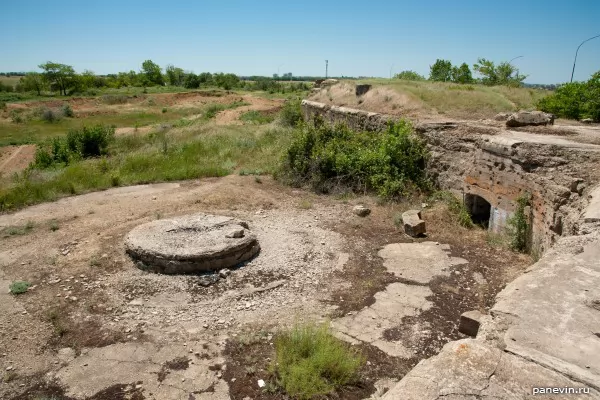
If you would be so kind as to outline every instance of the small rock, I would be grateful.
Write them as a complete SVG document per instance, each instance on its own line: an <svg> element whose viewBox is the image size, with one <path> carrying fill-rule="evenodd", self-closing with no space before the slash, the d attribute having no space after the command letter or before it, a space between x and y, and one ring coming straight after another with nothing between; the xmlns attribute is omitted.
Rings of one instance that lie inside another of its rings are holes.
<svg viewBox="0 0 600 400"><path fill-rule="evenodd" d="M412 237L416 237L422 235L426 233L425 221L421 220L421 212L418 210L410 210L402 213L402 219L404 227L405 233Z"/></svg>
<svg viewBox="0 0 600 400"><path fill-rule="evenodd" d="M476 337L480 326L480 322L483 315L482 313L476 310L463 313L460 318L459 328L459 332L474 337Z"/></svg>
<svg viewBox="0 0 600 400"><path fill-rule="evenodd" d="M220 378L221 380L222 374L221 372L217 372L216 376L219 380Z"/></svg>
<svg viewBox="0 0 600 400"><path fill-rule="evenodd" d="M10 371L13 370L13 366L8 366L7 368L6 366L6 371Z"/></svg>
<svg viewBox="0 0 600 400"><path fill-rule="evenodd" d="M153 200L157 200L157 196L153 196L152 199Z"/></svg>
<svg viewBox="0 0 600 400"><path fill-rule="evenodd" d="M232 272L228 269L226 268L219 270L219 276L222 278L227 278L231 273Z"/></svg>
<svg viewBox="0 0 600 400"><path fill-rule="evenodd" d="M225 236L227 238L240 238L244 237L244 228L237 228L228 232Z"/></svg>
<svg viewBox="0 0 600 400"><path fill-rule="evenodd" d="M555 117L553 114L546 113L539 111L520 111L511 115L506 121L506 127L536 126L543 125L553 125Z"/></svg>
<svg viewBox="0 0 600 400"><path fill-rule="evenodd" d="M257 381L259 387L261 388L265 386L265 384L264 380L260 379L259 378L258 383Z"/></svg>
<svg viewBox="0 0 600 400"><path fill-rule="evenodd" d="M363 217L365 217L371 213L371 210L363 205L358 205L353 208L353 213L358 216Z"/></svg>
<svg viewBox="0 0 600 400"><path fill-rule="evenodd" d="M494 116L494 120L499 121L505 121L509 118L511 114L509 113L502 112L500 113L499 113Z"/></svg>

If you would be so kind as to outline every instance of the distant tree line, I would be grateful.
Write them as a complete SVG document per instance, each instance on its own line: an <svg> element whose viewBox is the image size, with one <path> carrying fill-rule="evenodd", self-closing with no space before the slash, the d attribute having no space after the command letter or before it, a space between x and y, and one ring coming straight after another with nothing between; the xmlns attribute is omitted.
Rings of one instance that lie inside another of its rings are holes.
<svg viewBox="0 0 600 400"><path fill-rule="evenodd" d="M10 85L0 83L0 92L33 92L39 95L49 91L64 96L78 94L92 94L96 89L107 88L167 86L174 86L195 89L202 87L217 87L227 90L239 88L249 90L263 90L272 92L308 90L308 86L303 82L284 85L276 79L261 77L254 77L251 81L243 79L232 73L213 73L205 72L197 74L172 65L167 65L164 70L151 60L147 60L142 63L140 71L120 72L116 74L98 75L91 71L86 70L81 73L77 73L72 66L50 61L38 66L41 72L14 73L13 72L1 73L5 76L22 76L18 84L14 87ZM291 80L292 76L288 76L286 80Z"/></svg>
<svg viewBox="0 0 600 400"><path fill-rule="evenodd" d="M429 81L450 82L462 84L467 84L478 83L491 86L497 85L516 86L521 86L526 76L519 73L518 69L508 62L502 62L498 64L484 58L479 58L473 66L473 70L479 74L479 78L474 78L470 67L464 62L459 66L453 66L450 60L438 59L430 67ZM413 71L403 71L395 75L396 79L419 81L426 80L425 77Z"/></svg>

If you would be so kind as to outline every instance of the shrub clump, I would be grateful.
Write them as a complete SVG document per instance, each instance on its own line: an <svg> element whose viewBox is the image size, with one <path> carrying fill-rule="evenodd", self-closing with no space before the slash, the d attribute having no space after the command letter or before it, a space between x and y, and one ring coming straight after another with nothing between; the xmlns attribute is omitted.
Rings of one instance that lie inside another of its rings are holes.
<svg viewBox="0 0 600 400"><path fill-rule="evenodd" d="M298 129L295 138L285 154L280 176L287 183L298 186L309 184L317 191L328 192L336 188L349 189L356 192L372 191L387 199L402 197L412 190L417 189L427 190L431 187L425 171L428 154L425 142L413 134L411 124L403 120L390 124L385 132L355 132L343 125L331 126L324 124L322 120L317 118L312 124L304 125Z"/></svg>
<svg viewBox="0 0 600 400"><path fill-rule="evenodd" d="M542 99L538 103L538 107L541 111L552 113L559 117L574 119L582 119L589 118L597 122L600 121L600 71L598 71L586 82L580 82L568 83L560 86L553 94Z"/></svg>
<svg viewBox="0 0 600 400"><path fill-rule="evenodd" d="M317 396L325 396L344 386L357 381L359 370L365 362L364 358L345 343L333 336L326 325L317 326L313 325L297 325L289 331L279 335L275 344L275 359L271 367L271 371L275 376L277 384L286 391L286 393L294 398L303 399L311 399Z"/></svg>
<svg viewBox="0 0 600 400"><path fill-rule="evenodd" d="M9 286L10 293L14 295L22 294L27 292L29 287L31 286L31 283L24 281L13 281Z"/></svg>
<svg viewBox="0 0 600 400"><path fill-rule="evenodd" d="M517 205L513 216L506 221L510 239L510 246L513 250L521 252L526 252L530 246L529 245L529 240L530 227L527 216L525 213L526 208L530 203L530 195L526 192L516 200Z"/></svg>
<svg viewBox="0 0 600 400"><path fill-rule="evenodd" d="M73 161L88 158L101 156L107 154L109 144L114 140L115 126L110 126L97 125L90 127L86 127L76 130L70 130L66 137L59 137L55 138L47 144L41 146L37 149L33 166L40 169L47 168L55 164L62 164L67 165Z"/></svg>
<svg viewBox="0 0 600 400"><path fill-rule="evenodd" d="M279 117L281 125L289 127L296 127L301 123L303 119L300 99L288 99L285 103L280 113Z"/></svg>

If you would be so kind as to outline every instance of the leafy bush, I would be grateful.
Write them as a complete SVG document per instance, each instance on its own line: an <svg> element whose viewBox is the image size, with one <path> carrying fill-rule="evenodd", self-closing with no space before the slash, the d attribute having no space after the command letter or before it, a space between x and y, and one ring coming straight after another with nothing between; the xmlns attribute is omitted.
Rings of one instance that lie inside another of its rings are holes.
<svg viewBox="0 0 600 400"><path fill-rule="evenodd" d="M407 70L408 71L403 71L399 73L394 76L395 79L405 80L414 81L424 81L426 78L418 73L413 71Z"/></svg>
<svg viewBox="0 0 600 400"><path fill-rule="evenodd" d="M530 247L528 237L529 239L530 228L527 217L525 214L525 209L530 203L530 195L526 193L517 199L517 207L512 217L507 220L507 226L510 239L510 247L516 251L525 252Z"/></svg>
<svg viewBox="0 0 600 400"><path fill-rule="evenodd" d="M300 99L288 99L285 103L281 111L279 116L280 122L283 126L294 127L300 124L303 119Z"/></svg>
<svg viewBox="0 0 600 400"><path fill-rule="evenodd" d="M58 121L62 118L62 114L59 111L48 108L44 108L41 112L40 118L44 121L51 123L57 122Z"/></svg>
<svg viewBox="0 0 600 400"><path fill-rule="evenodd" d="M69 104L64 104L61 110L63 115L68 118L73 118L74 116L74 112Z"/></svg>
<svg viewBox="0 0 600 400"><path fill-rule="evenodd" d="M277 384L285 390L292 398L305 399L312 399L316 396L325 396L344 386L357 380L359 370L365 361L361 355L351 349L349 345L334 337L326 325L317 326L313 325L297 325L289 331L279 335L276 340L275 346L276 354L271 369L276 377Z"/></svg>
<svg viewBox="0 0 600 400"><path fill-rule="evenodd" d="M302 126L298 131L294 140L288 149L282 166L281 177L294 185L310 184L316 190L327 192L336 186L349 188L357 192L374 191L383 198L393 198L401 196L411 189L418 188L426 189L430 187L425 172L425 167L428 156L425 142L412 134L412 127L408 121L402 120L394 124L390 124L385 132L355 132L343 125L331 126L324 124L322 120L317 119L311 124Z"/></svg>
<svg viewBox="0 0 600 400"><path fill-rule="evenodd" d="M49 144L38 147L33 164L35 168L47 168L55 164L63 164L67 165L73 161L84 158L97 157L108 153L108 145L114 140L115 126L109 126L97 125L92 127L84 127L78 130L70 130L66 137L58 137L53 139Z"/></svg>
<svg viewBox="0 0 600 400"><path fill-rule="evenodd" d="M28 289L31 285L31 283L24 281L14 281L9 285L9 289L11 294L16 295L26 293Z"/></svg>
<svg viewBox="0 0 600 400"><path fill-rule="evenodd" d="M559 117L575 119L579 119L590 118L595 121L600 121L600 71L598 71L586 82L580 82L568 83L560 86L553 94L542 99L538 103L538 108L543 111L553 113Z"/></svg>
<svg viewBox="0 0 600 400"><path fill-rule="evenodd" d="M24 123L26 120L25 116L23 115L22 110L14 109L10 111L10 115L11 119L14 123Z"/></svg>

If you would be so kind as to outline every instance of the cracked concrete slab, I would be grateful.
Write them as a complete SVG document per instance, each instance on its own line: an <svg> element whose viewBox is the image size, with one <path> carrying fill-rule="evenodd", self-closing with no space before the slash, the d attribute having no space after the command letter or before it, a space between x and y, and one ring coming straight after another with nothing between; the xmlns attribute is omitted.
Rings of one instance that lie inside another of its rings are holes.
<svg viewBox="0 0 600 400"><path fill-rule="evenodd" d="M584 222L588 223L595 222L600 222L600 185L594 189L590 195L590 202L585 211L583 216Z"/></svg>
<svg viewBox="0 0 600 400"><path fill-rule="evenodd" d="M452 266L468 263L464 259L449 256L450 245L444 245L434 242L421 242L419 243L396 243L385 246L378 254L384 259L384 267L393 274L416 284L398 283L393 283L387 286L385 290L375 294L375 303L363 309L357 313L348 315L333 322L333 326L340 333L340 337L351 342L361 341L366 342L377 347L386 353L393 356L407 358L414 356L411 344L404 340L386 340L385 335L386 331L401 326L403 318L417 315L433 306L427 299L433 292L425 285L436 276L449 274ZM419 334L419 330L422 326L418 330L412 330L411 337Z"/></svg>
<svg viewBox="0 0 600 400"><path fill-rule="evenodd" d="M201 358L194 354L196 349L206 352L205 343L195 342L186 343L186 345L159 345L152 343L133 343L129 342L86 350L56 373L56 379L68 389L67 395L77 398L87 398L114 384L132 384L141 385L145 398L171 400L186 398L191 394L200 400L205 392L212 399L229 399L227 384L218 378L211 366L221 364L224 360L217 356ZM168 369L167 363L178 358L184 358L189 360L187 368ZM164 375L158 376L162 370Z"/></svg>
<svg viewBox="0 0 600 400"><path fill-rule="evenodd" d="M402 323L402 318L415 315L430 308L432 303L425 299L432 293L428 287L415 285L409 285L401 283L392 283L383 291L376 294L374 304L361 310L356 314L349 315L333 322L334 328L350 338L372 344L388 354L395 356L406 358L412 357L412 351L399 341L388 341L383 338L384 332L388 329L396 327Z"/></svg>
<svg viewBox="0 0 600 400"><path fill-rule="evenodd" d="M395 243L387 245L377 254L384 259L384 266L388 271L401 278L423 284L427 284L434 276L443 275L449 275L450 267L468 263L465 259L449 256L450 246L446 244L440 244L436 242L421 242L419 243Z"/></svg>
<svg viewBox="0 0 600 400"><path fill-rule="evenodd" d="M571 247L581 252L574 254L558 249L551 252L541 259L529 272L510 284L498 295L496 304L492 309L492 313L512 315L511 322L504 335L504 341L507 346L506 350L563 373L600 390L600 339L593 333L600 332L600 311L589 305L600 299L600 232L593 235L596 239L582 246L576 246L581 237L569 238L559 248Z"/></svg>
<svg viewBox="0 0 600 400"><path fill-rule="evenodd" d="M382 398L386 400L423 400L452 399L459 400L482 399L521 399L533 397L533 387L586 388L584 384L572 380L561 374L512 354L506 353L499 349L485 344L480 340L466 339L448 343L437 356L422 361ZM600 392L590 388L589 393L575 396L584 399L600 399ZM552 399L561 399L574 398L570 396L551 395Z"/></svg>

